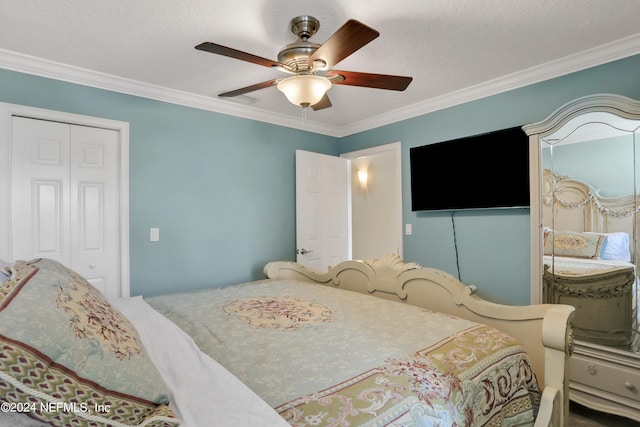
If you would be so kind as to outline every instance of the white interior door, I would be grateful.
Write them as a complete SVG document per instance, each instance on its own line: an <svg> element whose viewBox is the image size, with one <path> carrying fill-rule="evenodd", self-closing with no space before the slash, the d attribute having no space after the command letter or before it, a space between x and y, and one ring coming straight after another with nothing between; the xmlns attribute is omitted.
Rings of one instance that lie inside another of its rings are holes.
<svg viewBox="0 0 640 427"><path fill-rule="evenodd" d="M119 279L119 238L118 143L119 135L117 131L84 126L71 126L70 196L72 268L103 292L118 288L114 285Z"/></svg>
<svg viewBox="0 0 640 427"><path fill-rule="evenodd" d="M328 267L350 258L349 231L348 167L348 161L342 158L304 151L296 150L296 228L297 262L308 267L321 271L326 271Z"/></svg>
<svg viewBox="0 0 640 427"><path fill-rule="evenodd" d="M20 117L12 117L11 158L11 253L13 259L30 259L40 257L55 259L76 271L103 292L108 294L120 288L119 243L120 230L119 215L119 152L119 131Z"/></svg>
<svg viewBox="0 0 640 427"><path fill-rule="evenodd" d="M15 117L12 119L11 170L11 250L13 260L27 260L35 258L50 258L69 266L71 265L70 239L70 219L69 204L64 202L69 198L69 172L70 128L67 124Z"/></svg>

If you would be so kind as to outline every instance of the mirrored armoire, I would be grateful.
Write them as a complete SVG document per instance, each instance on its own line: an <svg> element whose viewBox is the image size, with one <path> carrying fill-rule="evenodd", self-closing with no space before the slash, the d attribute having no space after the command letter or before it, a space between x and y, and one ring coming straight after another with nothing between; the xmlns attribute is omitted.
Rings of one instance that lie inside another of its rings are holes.
<svg viewBox="0 0 640 427"><path fill-rule="evenodd" d="M638 280L640 205L640 102L619 95L598 94L580 98L561 107L541 122L523 126L530 139L531 193L531 303L569 303L577 308L573 324L574 347L569 366L570 399L594 409L619 415L640 421L640 317L637 306L640 295Z"/></svg>

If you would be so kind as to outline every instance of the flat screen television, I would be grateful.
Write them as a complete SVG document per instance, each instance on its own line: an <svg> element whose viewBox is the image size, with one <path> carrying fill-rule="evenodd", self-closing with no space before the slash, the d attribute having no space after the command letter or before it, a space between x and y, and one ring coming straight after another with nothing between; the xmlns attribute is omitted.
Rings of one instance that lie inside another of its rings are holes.
<svg viewBox="0 0 640 427"><path fill-rule="evenodd" d="M519 126L498 131L437 143L410 148L411 192L412 211L433 211L475 209L520 208L530 206L529 191L529 138Z"/></svg>

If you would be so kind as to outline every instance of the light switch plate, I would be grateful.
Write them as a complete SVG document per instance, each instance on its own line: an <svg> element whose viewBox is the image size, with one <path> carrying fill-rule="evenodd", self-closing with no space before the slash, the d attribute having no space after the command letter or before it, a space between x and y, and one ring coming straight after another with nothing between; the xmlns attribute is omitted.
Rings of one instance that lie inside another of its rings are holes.
<svg viewBox="0 0 640 427"><path fill-rule="evenodd" d="M150 241L154 242L159 241L159 228L150 228Z"/></svg>

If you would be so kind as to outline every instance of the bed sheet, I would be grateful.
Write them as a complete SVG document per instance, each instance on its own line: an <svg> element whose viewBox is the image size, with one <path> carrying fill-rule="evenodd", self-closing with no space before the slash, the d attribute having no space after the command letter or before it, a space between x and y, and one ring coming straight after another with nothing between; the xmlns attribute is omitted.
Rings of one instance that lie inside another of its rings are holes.
<svg viewBox="0 0 640 427"><path fill-rule="evenodd" d="M553 266L556 274L577 275L583 274L600 273L610 269L624 267L631 267L635 269L634 264L628 262L612 260L590 259L567 257L545 255L542 262L546 265Z"/></svg>
<svg viewBox="0 0 640 427"><path fill-rule="evenodd" d="M227 368L295 426L328 425L408 426L429 425L532 425L539 396L539 390L528 359L519 344L501 332L487 326L409 305L324 286L289 280L266 280L234 286L148 298L148 303L187 332L201 349Z"/></svg>
<svg viewBox="0 0 640 427"><path fill-rule="evenodd" d="M172 406L182 421L181 427L219 426L224 427L284 427L289 425L266 403L221 365L199 350L191 338L175 325L150 307L141 297L116 299L112 303L131 321L138 331L146 349L171 391Z"/></svg>

